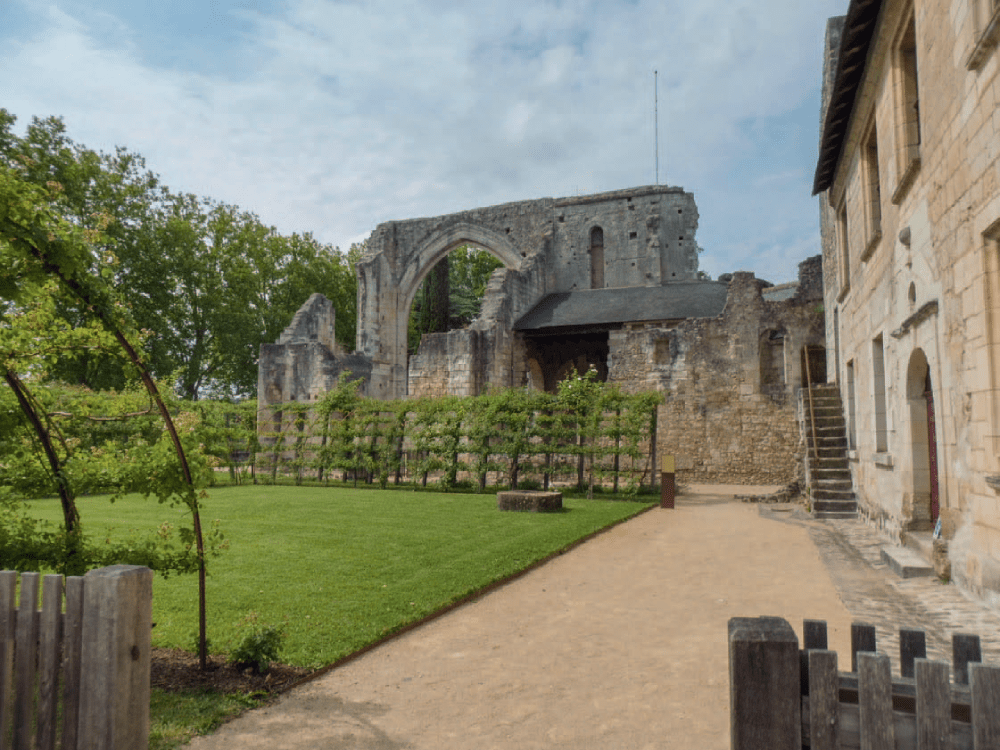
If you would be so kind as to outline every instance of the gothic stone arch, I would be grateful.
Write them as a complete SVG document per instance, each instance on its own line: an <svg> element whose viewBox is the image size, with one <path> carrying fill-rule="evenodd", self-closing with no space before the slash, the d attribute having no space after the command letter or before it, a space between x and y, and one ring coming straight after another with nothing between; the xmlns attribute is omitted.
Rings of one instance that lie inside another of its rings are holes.
<svg viewBox="0 0 1000 750"><path fill-rule="evenodd" d="M590 265L591 231L596 224L603 228L605 287L652 286L695 278L697 271L697 247L693 239L698 216L692 195L678 188L651 186L589 196L516 202L437 217L384 223L370 237L366 256L359 263L357 351L370 359L372 366L368 394L382 399L407 396L407 325L410 306L421 281L437 261L464 241L488 249L506 265L506 272L489 289L482 320L475 326L483 335L484 360L490 364L484 380L499 385L516 385L510 363L518 358L513 350L513 323L549 293L591 289Z"/></svg>

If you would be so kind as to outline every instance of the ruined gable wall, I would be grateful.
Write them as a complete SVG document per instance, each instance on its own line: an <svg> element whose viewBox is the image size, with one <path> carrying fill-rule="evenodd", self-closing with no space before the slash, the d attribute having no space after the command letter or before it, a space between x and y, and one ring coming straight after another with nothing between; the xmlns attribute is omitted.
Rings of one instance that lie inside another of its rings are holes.
<svg viewBox="0 0 1000 750"><path fill-rule="evenodd" d="M568 291L593 288L591 273L591 231L600 226L603 236L603 287L608 288L657 285L673 281L695 279L698 268L695 234L698 224L698 214L693 195L678 188L654 188L617 191L591 196L560 199L554 202L554 246L552 291Z"/></svg>
<svg viewBox="0 0 1000 750"><path fill-rule="evenodd" d="M373 365L372 394L389 399L407 394L406 326L413 295L427 271L453 248L464 242L488 249L504 262L509 272L503 283L506 296L492 301L499 313L491 316L485 308L481 326L487 370L486 382L508 385L524 377L511 325L548 293L603 286L642 286L694 278L697 272L697 247L693 239L698 217L693 196L676 187L649 186L578 197L527 201L465 211L443 216L381 224L371 236L366 257L359 263L357 350L371 358ZM592 229L600 226L601 254L592 253ZM600 262L595 275L592 258Z"/></svg>
<svg viewBox="0 0 1000 750"><path fill-rule="evenodd" d="M823 344L823 317L815 278L819 264L818 257L800 265L800 290L794 299L772 303L761 298L761 282L748 273L737 273L731 282L726 308L718 318L687 320L672 328L657 326L611 332L610 380L630 392L655 389L667 395L658 415L657 452L676 455L677 474L681 481L719 481L749 483L784 484L797 478L801 448L795 391L802 381L800 353L804 345L818 346ZM764 388L760 353L770 345L772 331L782 334L782 359L779 364L784 386L776 390Z"/></svg>

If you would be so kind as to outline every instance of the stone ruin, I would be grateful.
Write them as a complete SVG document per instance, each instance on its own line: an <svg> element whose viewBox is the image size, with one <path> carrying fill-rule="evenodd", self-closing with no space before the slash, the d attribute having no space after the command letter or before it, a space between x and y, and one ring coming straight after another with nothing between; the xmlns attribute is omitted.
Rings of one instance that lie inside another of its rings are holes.
<svg viewBox="0 0 1000 750"><path fill-rule="evenodd" d="M384 223L371 234L366 254L358 264L358 321L355 353L344 352L333 339L334 309L322 295L312 295L276 343L261 345L258 393L260 414L284 401L316 401L346 370L363 381L361 394L384 399L438 395L476 395L488 386L551 389L572 370L596 369L600 379L618 383L626 390L658 389L669 395L659 417L659 451L676 454L678 479L786 483L795 479L800 438L794 390L804 383L806 357L813 363L812 382L826 381L820 257L800 263L799 282L775 287L743 271L712 281L698 279L697 210L693 195L677 187L648 186L593 195L517 202L436 217ZM413 299L429 270L454 248L466 244L487 250L505 264L491 276L479 318L465 329L424 335L416 355L407 353L407 323Z"/></svg>

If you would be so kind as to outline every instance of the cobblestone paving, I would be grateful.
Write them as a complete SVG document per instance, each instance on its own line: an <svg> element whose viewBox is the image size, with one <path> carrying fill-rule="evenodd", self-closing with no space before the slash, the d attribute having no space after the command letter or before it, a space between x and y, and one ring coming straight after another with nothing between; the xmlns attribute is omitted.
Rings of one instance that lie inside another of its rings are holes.
<svg viewBox="0 0 1000 750"><path fill-rule="evenodd" d="M942 584L935 576L901 579L882 561L880 548L892 543L879 536L875 530L858 520L816 520L800 510L792 512L774 512L762 507L762 512L777 519L806 526L826 565L843 603L855 620L876 626L878 650L890 656L894 673L899 669L899 628L913 628L926 631L928 658L951 662L951 638L954 633L966 633L980 636L984 661L1000 666L1000 612L973 598L955 585ZM849 655L838 655L842 670L849 668Z"/></svg>

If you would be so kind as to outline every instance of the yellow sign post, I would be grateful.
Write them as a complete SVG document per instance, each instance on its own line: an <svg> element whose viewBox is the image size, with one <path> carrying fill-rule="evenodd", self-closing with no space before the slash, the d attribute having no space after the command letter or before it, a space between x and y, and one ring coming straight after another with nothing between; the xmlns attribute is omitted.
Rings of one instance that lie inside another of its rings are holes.
<svg viewBox="0 0 1000 750"><path fill-rule="evenodd" d="M661 454L660 458L661 474L661 508L673 509L675 498L675 456L671 454Z"/></svg>

